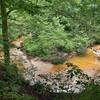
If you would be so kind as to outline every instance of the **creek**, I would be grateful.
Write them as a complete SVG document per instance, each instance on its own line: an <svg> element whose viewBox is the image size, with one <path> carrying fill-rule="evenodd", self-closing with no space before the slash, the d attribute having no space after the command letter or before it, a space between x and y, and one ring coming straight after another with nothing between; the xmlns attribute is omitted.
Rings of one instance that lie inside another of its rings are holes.
<svg viewBox="0 0 100 100"><path fill-rule="evenodd" d="M37 70L37 74L39 74L50 73L48 72L53 73L60 71L64 71L63 70L67 69L67 67L66 63L71 63L75 65L76 65L90 76L94 76L92 77L99 76L100 74L100 54L96 55L93 50L93 49L98 50L100 51L100 45L94 45L92 48L94 49L88 48L87 47L85 54L83 55L78 55L74 56L68 60L66 57L67 60L63 63L65 64L59 64L55 65L48 62L46 62L42 61L37 58L33 58L29 59L26 54L19 49L15 48L10 49L11 61L13 63L17 64L17 67L20 69L26 68L31 66L35 66ZM23 41L23 37L22 39L18 39L12 42L15 45L20 46L20 43L24 42ZM0 59L3 59L3 54L4 53L0 52Z"/></svg>

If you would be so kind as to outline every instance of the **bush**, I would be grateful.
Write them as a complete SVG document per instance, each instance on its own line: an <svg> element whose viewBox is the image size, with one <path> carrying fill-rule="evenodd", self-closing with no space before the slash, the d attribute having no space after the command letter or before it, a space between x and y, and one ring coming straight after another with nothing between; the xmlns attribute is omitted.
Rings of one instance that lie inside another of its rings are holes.
<svg viewBox="0 0 100 100"><path fill-rule="evenodd" d="M79 100L100 100L100 86L98 85L93 84L90 86L84 91L80 94Z"/></svg>
<svg viewBox="0 0 100 100"><path fill-rule="evenodd" d="M19 74L17 69L15 65L12 65L6 66L2 63L0 63L0 100L36 100L34 99L30 96L30 95L22 93L20 93L20 89L21 85L25 85L25 82L21 75Z"/></svg>
<svg viewBox="0 0 100 100"><path fill-rule="evenodd" d="M59 33L55 32L57 33L47 33L43 34L41 33L38 37L38 39L34 39L26 38L25 42L24 43L24 48L27 54L33 56L37 56L41 58L43 60L51 61L53 63L62 63L64 60L61 54L60 56L60 53L68 53L74 51L78 52L79 53L83 53L87 47L88 47L91 42L91 41L88 37L87 35L79 36L81 35L75 35L75 37L70 37L68 33ZM54 58L54 62L53 60Z"/></svg>

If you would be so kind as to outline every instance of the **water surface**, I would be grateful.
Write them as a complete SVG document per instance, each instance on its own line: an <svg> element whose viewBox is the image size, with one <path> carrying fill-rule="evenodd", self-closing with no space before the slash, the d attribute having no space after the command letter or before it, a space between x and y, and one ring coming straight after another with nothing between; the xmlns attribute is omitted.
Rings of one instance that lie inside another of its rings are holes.
<svg viewBox="0 0 100 100"><path fill-rule="evenodd" d="M87 49L84 55L78 55L73 57L67 61L66 60L64 64L57 65L53 65L51 69L51 72L61 71L62 70L67 69L66 62L68 62L78 66L78 67L84 71L88 71L89 74L94 74L95 75L100 74L100 60L97 58L100 58L100 55L98 55L94 54L92 49L88 48ZM91 48L95 48L96 50L100 50L100 45L96 45Z"/></svg>

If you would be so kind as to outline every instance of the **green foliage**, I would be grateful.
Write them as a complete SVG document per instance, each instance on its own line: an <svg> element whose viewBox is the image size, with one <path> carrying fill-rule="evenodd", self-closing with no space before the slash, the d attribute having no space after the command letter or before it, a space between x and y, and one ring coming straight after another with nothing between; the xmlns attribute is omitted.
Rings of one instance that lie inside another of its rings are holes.
<svg viewBox="0 0 100 100"><path fill-rule="evenodd" d="M1 96L4 96L0 98L0 99L5 100L37 100L35 99L30 96L26 94L27 95L20 95L16 93L12 92L9 92L5 93Z"/></svg>
<svg viewBox="0 0 100 100"><path fill-rule="evenodd" d="M4 0L6 1L6 5L8 21L10 40L16 39L19 35L24 35L29 36L26 34L32 32L32 37L30 38L28 37L25 39L24 46L25 51L30 55L37 56L44 60L50 61L53 63L60 63L64 62L64 60L62 56L61 57L62 53L68 53L74 51L78 53L83 53L88 46L92 43L99 43L100 45L100 13L99 15L100 9L100 1L98 0ZM19 94L19 90L20 86L24 84L23 78L20 76L15 66L14 65L6 66L6 67L2 64L0 64L0 99L12 99L21 100L25 99L30 100L34 100L29 95L23 94L24 95ZM99 100L100 98L100 86L97 86L93 84L89 89L80 94L79 100ZM40 94L44 94L46 93L48 89L47 89L43 86L40 84L36 84L35 90ZM1 26L2 28L1 18L1 14L0 17L0 47L2 47ZM52 98L56 100L58 100L61 98L58 96ZM67 95L63 98L67 100L70 96Z"/></svg>
<svg viewBox="0 0 100 100"><path fill-rule="evenodd" d="M79 100L99 100L100 98L100 86L93 84L90 86L89 87L89 88L84 91L84 92L80 94Z"/></svg>
<svg viewBox="0 0 100 100"><path fill-rule="evenodd" d="M55 60L57 62L61 61L60 60L62 61L63 59L60 53L63 52L70 52L75 51L79 53L83 52L91 42L91 39L90 41L87 35L79 36L81 35L74 35L74 37L71 36L67 33L63 33L65 32L61 33L57 32L55 33L51 32L53 33L43 33L43 34L41 33L38 37L38 39L34 39L34 42L32 39L28 38L26 39L24 43L24 47L26 51L29 55L39 56L42 59L50 61L54 62L52 61Z"/></svg>
<svg viewBox="0 0 100 100"><path fill-rule="evenodd" d="M14 40L19 36L21 36L27 34L29 31L30 27L29 23L30 23L31 18L27 13L23 12L21 13L17 11L13 11L12 14L11 12L8 18L9 31L10 37L9 35L10 39L10 40ZM22 16L23 13L24 16Z"/></svg>
<svg viewBox="0 0 100 100"><path fill-rule="evenodd" d="M18 0L12 2L12 0L7 0L7 9L9 13L8 16L8 21L10 38L11 40L15 39L20 35L24 35L29 36L26 34L32 32L32 39L28 38L25 40L24 47L25 50L29 55L38 56L42 59L58 63L60 58L63 62L63 58L59 55L59 53L66 52L68 53L74 51L78 52L79 54L84 52L86 48L87 47L91 44L95 42L96 43L100 43L100 16L99 11L100 13L100 4L99 0L60 0L62 1L56 0L42 0L44 1L38 0L20 0L22 1Z"/></svg>
<svg viewBox="0 0 100 100"><path fill-rule="evenodd" d="M49 92L50 88L46 86L45 85L40 83L41 82L37 82L33 87L34 91L40 95L41 95L45 96L49 94Z"/></svg>
<svg viewBox="0 0 100 100"><path fill-rule="evenodd" d="M66 100L99 100L100 98L100 85L95 85L97 84L92 83L89 85L88 86L83 92L78 94L64 93L51 93L49 92L50 88L45 85L38 83L35 84L34 87L30 87L32 88L33 88L33 89L36 94L35 93L34 97L30 95L23 93L20 91L19 92L21 84L23 87L25 84L25 83L21 77L18 79L19 76L18 75L16 72L17 72L15 67L10 66L5 67L3 63L2 65L0 62L0 99L3 100L14 100L12 99L17 100L41 100L39 99L35 99L40 96L42 98L43 96L45 100L49 100L47 99L54 100L61 100L62 98ZM72 70L69 71L69 73L72 73L72 71L77 75L78 73L79 75L81 71L82 70L78 69L75 65ZM68 66L74 66L72 65L68 64L70 65ZM8 69L9 68L11 69Z"/></svg>
<svg viewBox="0 0 100 100"><path fill-rule="evenodd" d="M98 44L100 44L100 33L96 33L92 35L92 39L93 38L95 43Z"/></svg>
<svg viewBox="0 0 100 100"><path fill-rule="evenodd" d="M57 60L61 59L63 58L60 55L59 57L59 53L64 52L70 52L75 51L79 53L83 53L88 46L95 41L99 43L100 39L99 38L99 30L100 25L97 20L99 20L99 2L95 1L96 2L92 1L88 0L89 1L76 1L72 0L70 1L64 0L63 2L56 0L50 1L52 0L45 0L46 4L43 3L44 6L45 4L46 6L48 1L48 9L45 8L41 9L42 14L41 12L39 15L34 15L31 20L32 20L32 22L31 24L33 28L33 30L31 30L32 34L32 38L30 39L26 39L24 44L24 48L28 54L36 56L38 56L42 59L50 61L52 61L52 59L56 59L54 62ZM39 0L37 3L37 5L42 5L42 4ZM57 58L58 56L58 59Z"/></svg>
<svg viewBox="0 0 100 100"><path fill-rule="evenodd" d="M14 100L12 99L17 100L26 100L24 99L28 100L32 100L35 98L33 98L27 94L25 94L19 93L21 85L25 85L25 82L21 75L19 74L18 73L16 66L12 65L6 66L2 63L0 63L0 99L3 100Z"/></svg>

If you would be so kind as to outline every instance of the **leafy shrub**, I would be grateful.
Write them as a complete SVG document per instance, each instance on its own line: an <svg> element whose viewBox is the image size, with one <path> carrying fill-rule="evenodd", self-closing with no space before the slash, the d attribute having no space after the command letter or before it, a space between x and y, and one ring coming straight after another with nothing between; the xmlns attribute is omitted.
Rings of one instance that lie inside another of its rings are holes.
<svg viewBox="0 0 100 100"><path fill-rule="evenodd" d="M29 55L37 56L44 60L51 61L52 63L56 63L54 62L58 63L62 63L62 61L64 61L63 57L60 55L58 55L62 52L66 53L66 52L68 53L74 51L79 52L77 53L81 53L85 51L85 50L91 42L91 41L88 37L87 35L79 36L81 35L75 35L74 37L70 37L68 33L60 32L62 33L57 32L55 33L43 33L43 34L41 33L38 37L38 39L33 39L27 38L24 43L24 48ZM53 58L55 61L53 62Z"/></svg>
<svg viewBox="0 0 100 100"><path fill-rule="evenodd" d="M100 44L100 33L94 33L96 34L92 35L92 39L93 38L95 43L98 44Z"/></svg>
<svg viewBox="0 0 100 100"><path fill-rule="evenodd" d="M12 65L8 66L6 66L2 63L0 63L0 100L35 100L35 99L31 97L31 96L27 94L19 93L21 85L25 85L25 82L21 75L19 75L17 70L16 66Z"/></svg>
<svg viewBox="0 0 100 100"><path fill-rule="evenodd" d="M92 83L92 85L91 85L84 91L80 94L79 100L99 100L100 98L100 86L96 85Z"/></svg>

